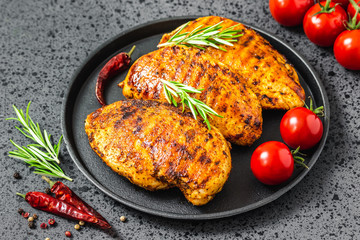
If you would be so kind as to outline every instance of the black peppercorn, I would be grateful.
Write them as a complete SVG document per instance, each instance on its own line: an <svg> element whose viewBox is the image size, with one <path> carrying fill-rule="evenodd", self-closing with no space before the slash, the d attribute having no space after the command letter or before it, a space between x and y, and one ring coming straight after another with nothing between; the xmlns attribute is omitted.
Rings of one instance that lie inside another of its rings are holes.
<svg viewBox="0 0 360 240"><path fill-rule="evenodd" d="M13 176L15 179L21 179L21 177L19 173L20 172L15 172Z"/></svg>
<svg viewBox="0 0 360 240"><path fill-rule="evenodd" d="M21 216L22 213L24 213L24 211L21 207L20 209L19 207L18 212Z"/></svg>
<svg viewBox="0 0 360 240"><path fill-rule="evenodd" d="M51 189L50 188L46 188L44 192L45 192L45 193L50 195L51 193Z"/></svg>
<svg viewBox="0 0 360 240"><path fill-rule="evenodd" d="M35 229L35 225L33 221L32 221L28 223L29 228L33 229L34 227Z"/></svg>

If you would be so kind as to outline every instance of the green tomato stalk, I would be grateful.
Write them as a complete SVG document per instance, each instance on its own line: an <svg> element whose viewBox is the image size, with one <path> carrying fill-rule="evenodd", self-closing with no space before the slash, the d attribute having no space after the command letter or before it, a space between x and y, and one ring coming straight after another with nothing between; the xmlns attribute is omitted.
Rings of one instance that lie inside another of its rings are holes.
<svg viewBox="0 0 360 240"><path fill-rule="evenodd" d="M349 14L349 20L345 25L345 27L349 30L355 30L360 29L360 20L357 24L357 17L360 12L360 8L356 3L354 0L349 0L350 4L352 4L352 5L356 11L352 19Z"/></svg>

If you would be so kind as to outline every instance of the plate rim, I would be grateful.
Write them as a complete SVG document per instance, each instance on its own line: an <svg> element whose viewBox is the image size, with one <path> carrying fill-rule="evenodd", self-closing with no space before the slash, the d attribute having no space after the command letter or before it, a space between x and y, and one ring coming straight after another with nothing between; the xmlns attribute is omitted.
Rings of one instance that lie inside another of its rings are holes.
<svg viewBox="0 0 360 240"><path fill-rule="evenodd" d="M325 115L323 119L323 123L324 127L323 136L316 150L312 155L313 161L308 164L309 169L299 173L299 175L286 185L271 195L259 201L243 207L221 212L214 213L188 214L184 214L155 210L151 208L145 207L121 197L115 194L93 177L91 173L86 170L82 165L71 145L70 134L67 128L66 120L68 117L67 113L69 97L74 86L77 82L77 77L86 66L100 51L119 38L132 32L148 26L165 22L180 20L190 20L205 16L202 15L193 15L189 16L182 16L162 18L137 25L119 33L103 43L95 49L89 55L76 70L72 76L62 100L61 115L61 125L65 144L71 158L77 167L87 179L99 189L114 200L139 211L158 216L167 218L183 220L206 220L224 218L244 213L256 209L276 200L298 184L304 178L314 165L318 159L325 145L329 131L330 121L330 108L328 98L325 89L319 76L310 64L300 53L287 43L268 31L236 19L234 21L240 22L256 31L269 36L291 51L304 65L310 73L315 81L320 93L324 106L324 111Z"/></svg>

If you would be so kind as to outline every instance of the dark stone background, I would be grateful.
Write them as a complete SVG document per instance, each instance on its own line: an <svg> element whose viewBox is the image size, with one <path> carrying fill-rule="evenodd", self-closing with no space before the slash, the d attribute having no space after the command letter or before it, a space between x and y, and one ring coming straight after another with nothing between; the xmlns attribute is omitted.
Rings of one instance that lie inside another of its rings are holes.
<svg viewBox="0 0 360 240"><path fill-rule="evenodd" d="M325 86L329 98L331 110L331 123L329 137L323 152L314 168L296 187L274 202L256 210L240 215L220 220L191 222L166 219L145 214L128 208L106 196L90 183L80 172L70 158L63 144L61 152L64 171L75 179L75 183L68 184L108 219L116 231L113 237L119 239L296 239L359 239L360 228L359 189L360 178L359 147L360 126L359 122L360 106L360 72L347 71L336 62L331 48L320 48L309 42L301 28L283 28L272 19L268 9L268 1L245 0L241 1L159 1L112 1L22 1L0 0L0 66L1 86L0 127L1 190L0 201L2 222L0 239L63 239L65 230L72 230L75 239L106 239L112 237L98 229L87 227L78 232L73 230L74 222L57 217L58 226L43 231L39 227L40 223L47 220L51 215L31 209L23 200L15 196L15 192L25 192L29 190L43 190L46 185L24 165L8 157L6 153L13 148L8 139L24 145L28 142L14 127L14 122L3 120L14 115L11 105L15 103L18 107L25 108L28 101L32 101L31 115L46 129L57 138L61 135L60 114L62 99L72 75L89 54L100 45L121 32L139 24L156 19L174 16L197 15L218 15L238 19L270 31L302 53L310 62L319 74ZM40 217L36 230L30 230L25 219L18 215L17 210L20 206L32 213L38 213ZM22 180L15 180L12 176L16 170L23 176ZM118 220L121 215L127 216L128 220L125 224Z"/></svg>

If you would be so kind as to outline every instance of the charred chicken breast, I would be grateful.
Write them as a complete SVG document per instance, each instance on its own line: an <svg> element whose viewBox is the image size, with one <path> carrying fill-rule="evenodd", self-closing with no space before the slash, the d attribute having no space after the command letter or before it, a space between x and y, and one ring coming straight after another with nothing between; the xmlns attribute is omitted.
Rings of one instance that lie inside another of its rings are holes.
<svg viewBox="0 0 360 240"><path fill-rule="evenodd" d="M176 46L170 47L162 48L141 57L132 65L125 80L118 85L123 89L123 94L126 98L135 99L152 99L167 102L161 80L179 82L198 89L203 89L202 94L193 94L192 96L200 100L216 111L216 112L224 118L216 117L210 118L210 123L218 128L228 141L240 145L250 145L261 136L262 128L262 110L259 102L255 94L246 86L245 81L241 76L234 72L227 66L215 60L204 51L196 48L191 48Z"/></svg>
<svg viewBox="0 0 360 240"><path fill-rule="evenodd" d="M235 29L243 29L243 34L233 46L221 45L227 51L223 51L212 47L206 47L206 52L215 59L229 66L240 75L246 79L247 86L252 89L260 101L261 105L264 109L290 109L295 107L302 106L305 99L305 93L299 82L298 76L293 66L287 62L286 58L273 48L270 43L250 28L226 18L214 16L202 17L190 22L180 33L189 32L201 25L204 27L213 25L222 21L221 25L223 29L236 25ZM177 30L163 36L160 43L166 42Z"/></svg>
<svg viewBox="0 0 360 240"><path fill-rule="evenodd" d="M174 187L178 187L193 205L203 205L210 201L220 191L227 180L231 169L230 145L225 139L217 128L213 126L210 131L201 120L195 120L189 112L182 112L182 108L177 108L166 103L147 100L124 100L103 107L88 115L85 124L85 129L91 147L112 170L125 177L133 183L151 191Z"/></svg>

